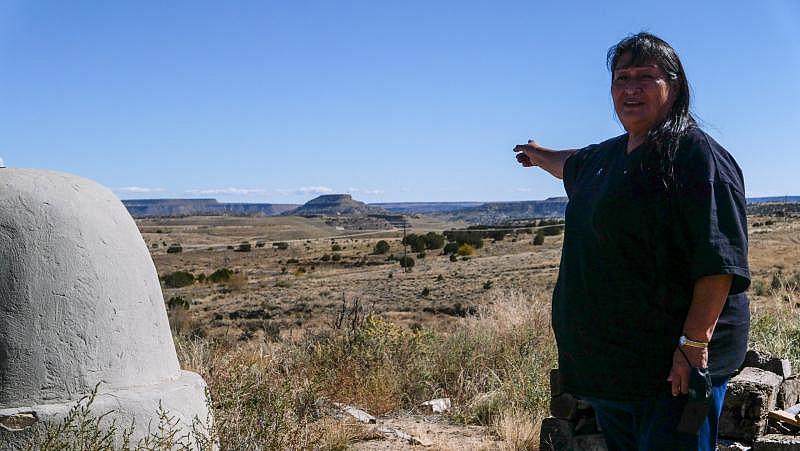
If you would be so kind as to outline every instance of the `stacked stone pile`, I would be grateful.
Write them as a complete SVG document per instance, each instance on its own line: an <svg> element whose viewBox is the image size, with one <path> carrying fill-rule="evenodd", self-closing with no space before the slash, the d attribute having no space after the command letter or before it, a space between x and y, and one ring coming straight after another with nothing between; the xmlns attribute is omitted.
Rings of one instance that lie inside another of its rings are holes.
<svg viewBox="0 0 800 451"><path fill-rule="evenodd" d="M741 369L729 382L719 426L720 450L785 451L800 451L800 428L788 422L779 420L774 412L782 410L795 411L800 403L800 375L794 374L789 360L774 357L750 350ZM591 405L562 390L557 369L552 369L550 375L551 400L550 407L550 417L544 419L541 427L540 450L603 451L607 449Z"/></svg>
<svg viewBox="0 0 800 451"><path fill-rule="evenodd" d="M751 445L753 451L777 451L789 450L800 451L800 429L789 423L769 417L770 412L788 409L800 403L800 377L792 372L791 363L786 359L776 358L751 350L747 355L741 371L729 381L719 427L719 437L735 442L730 445L739 447L730 449L747 449Z"/></svg>
<svg viewBox="0 0 800 451"><path fill-rule="evenodd" d="M557 368L550 371L550 383L551 395L550 410L551 416L544 419L542 423L540 435L540 450L606 451L607 447L597 423L595 413L591 405L562 390Z"/></svg>

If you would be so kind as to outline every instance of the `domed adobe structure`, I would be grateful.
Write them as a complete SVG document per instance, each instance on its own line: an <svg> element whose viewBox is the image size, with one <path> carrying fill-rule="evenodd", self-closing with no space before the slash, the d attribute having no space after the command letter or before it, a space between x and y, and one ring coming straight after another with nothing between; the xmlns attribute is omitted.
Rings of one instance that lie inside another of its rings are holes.
<svg viewBox="0 0 800 451"><path fill-rule="evenodd" d="M0 448L16 446L46 422L60 421L78 399L98 386L93 412L104 413L112 410L118 426L126 426L135 416L136 428L134 439L146 433L148 422L157 427L159 404L186 429L195 417L204 423L210 420L205 394L205 383L199 375L180 369L170 331L159 280L148 249L127 210L111 191L91 181L71 175L40 170L0 168Z"/></svg>

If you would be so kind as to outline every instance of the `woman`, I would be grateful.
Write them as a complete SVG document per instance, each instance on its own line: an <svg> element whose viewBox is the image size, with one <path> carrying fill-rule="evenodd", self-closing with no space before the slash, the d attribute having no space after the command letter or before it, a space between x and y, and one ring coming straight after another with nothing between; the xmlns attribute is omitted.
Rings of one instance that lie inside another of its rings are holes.
<svg viewBox="0 0 800 451"><path fill-rule="evenodd" d="M731 155L698 127L689 111L689 87L681 62L671 46L651 33L640 33L622 40L609 50L607 62L612 75L611 90L615 111L627 133L580 150L551 151L532 141L515 147L517 159L524 167L537 166L562 179L569 198L560 271L553 296L552 321L559 352L559 370L565 390L589 401L594 407L610 450L715 449L718 423L727 381L745 359L750 312L745 291L749 285L744 187L741 171ZM693 368L709 369L712 386L710 407L697 434L678 426L687 403Z"/></svg>

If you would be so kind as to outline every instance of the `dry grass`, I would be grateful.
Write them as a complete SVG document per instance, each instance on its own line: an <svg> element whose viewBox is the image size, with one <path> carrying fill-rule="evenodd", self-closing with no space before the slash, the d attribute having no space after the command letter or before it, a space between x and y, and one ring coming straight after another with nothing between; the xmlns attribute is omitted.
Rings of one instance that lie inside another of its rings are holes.
<svg viewBox="0 0 800 451"><path fill-rule="evenodd" d="M235 267L242 276L232 285L205 284L190 287L203 304L169 313L182 366L201 374L209 384L217 426L215 436L223 449L345 449L355 442L377 437L374 429L342 420L332 405L334 401L358 406L376 415L401 411L420 414L420 402L447 396L454 402L448 419L457 423L486 426L503 440L502 448L512 450L536 449L541 418L547 415L549 399L548 372L556 363L556 350L550 326L550 296L559 244L556 240L533 251L525 244L503 241L485 246L468 262L451 263L445 256L428 255L411 273L398 272L396 266L352 267L317 264L313 271L311 259L331 250L327 240L296 243L287 251L263 249L247 253L205 250L160 257L170 271L184 268L204 272L222 267ZM752 308L751 347L788 358L800 368L800 278L795 273L800 261L796 237L800 222L790 222L752 236L751 263L755 277ZM284 320L296 322L303 334L278 333L241 342L239 333L210 334L209 338L201 338L213 315L221 314L218 329L237 327L226 313L258 307L276 316L247 321L267 321L278 327ZM446 307L475 306L474 314L465 317L431 314L429 321L419 321L421 307ZM371 252L374 241L343 242L345 258L355 258L359 252ZM290 275L299 265L285 263L288 257L299 258L308 272L299 278ZM376 307L353 302L353 294L380 299ZM170 224L186 236L195 233L194 224ZM422 286L431 286L431 295L423 299L418 296ZM495 289L481 288L490 273ZM312 314L317 316L313 328L303 324ZM351 300L342 307L340 293ZM289 265L289 273L281 274L281 265ZM228 256L242 259L229 265ZM189 314L200 311L207 316L195 317ZM243 236L252 230L237 230Z"/></svg>
<svg viewBox="0 0 800 451"><path fill-rule="evenodd" d="M539 443L539 436L542 417L538 416L535 417L525 412L518 412L509 410L505 412L500 416L495 425L495 430L497 434L503 441L501 448L504 451L532 451L538 449Z"/></svg>

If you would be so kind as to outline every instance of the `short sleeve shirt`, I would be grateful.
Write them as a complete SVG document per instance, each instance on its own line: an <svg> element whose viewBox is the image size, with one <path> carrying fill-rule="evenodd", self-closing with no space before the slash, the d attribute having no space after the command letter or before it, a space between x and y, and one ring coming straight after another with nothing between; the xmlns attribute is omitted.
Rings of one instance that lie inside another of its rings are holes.
<svg viewBox="0 0 800 451"><path fill-rule="evenodd" d="M559 372L565 389L575 394L615 400L635 400L670 390L667 378L692 298L694 283L703 275L731 274L734 280L709 347L709 369L713 375L729 375L742 363L747 345L749 322L749 302L745 292L750 282L747 255L747 233L743 176L738 165L727 151L699 128L692 128L681 141L675 160L675 190L669 196L661 183L641 167L647 149L640 147L627 154L627 134L580 150L566 160L562 177L569 200L566 210L565 236L558 279L553 295L552 321L559 352Z"/></svg>

